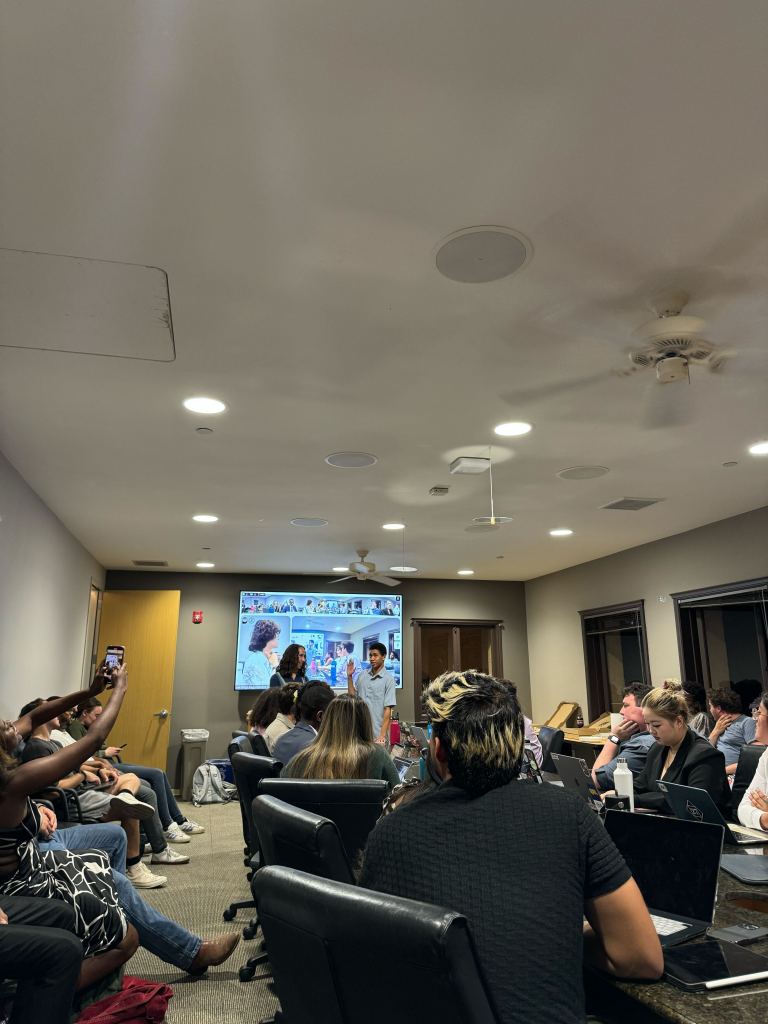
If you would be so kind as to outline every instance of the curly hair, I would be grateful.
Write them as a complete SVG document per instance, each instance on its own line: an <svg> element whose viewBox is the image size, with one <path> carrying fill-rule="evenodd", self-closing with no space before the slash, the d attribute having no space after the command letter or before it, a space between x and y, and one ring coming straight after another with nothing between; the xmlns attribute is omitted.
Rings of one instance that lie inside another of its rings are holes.
<svg viewBox="0 0 768 1024"><path fill-rule="evenodd" d="M277 717L280 692L279 688L270 688L262 691L246 716L246 721L251 729L257 728L266 729Z"/></svg>
<svg viewBox="0 0 768 1024"><path fill-rule="evenodd" d="M708 696L710 704L714 707L719 708L724 712L730 714L742 714L742 708L741 699L737 693L724 687L711 690Z"/></svg>
<svg viewBox="0 0 768 1024"><path fill-rule="evenodd" d="M299 671L300 665L299 652L304 646L295 643L291 643L286 647L279 664L277 668L277 672L285 681L289 680L291 676L296 676Z"/></svg>
<svg viewBox="0 0 768 1024"><path fill-rule="evenodd" d="M284 685L278 689L278 709L280 713L286 715L295 714L296 710L297 693L299 688L299 684L294 682L284 684Z"/></svg>
<svg viewBox="0 0 768 1024"><path fill-rule="evenodd" d="M266 644L280 635L280 626L272 620L266 620L260 619L255 623L248 649L251 652L263 651Z"/></svg>

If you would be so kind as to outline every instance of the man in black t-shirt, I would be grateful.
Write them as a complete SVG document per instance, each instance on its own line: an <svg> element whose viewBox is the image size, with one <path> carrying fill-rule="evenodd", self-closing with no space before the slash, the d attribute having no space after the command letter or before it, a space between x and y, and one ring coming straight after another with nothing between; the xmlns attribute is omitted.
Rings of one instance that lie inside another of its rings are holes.
<svg viewBox="0 0 768 1024"><path fill-rule="evenodd" d="M451 672L434 681L425 692L424 705L432 726L430 758L443 784L382 819L368 840L361 886L451 908L467 916L489 989L503 1024L576 1024L584 1020L582 965L584 954L592 964L619 976L648 979L661 977L663 962L660 945L641 895L624 862L596 816L577 795L559 788L516 781L524 746L524 720L514 691L484 674Z"/></svg>

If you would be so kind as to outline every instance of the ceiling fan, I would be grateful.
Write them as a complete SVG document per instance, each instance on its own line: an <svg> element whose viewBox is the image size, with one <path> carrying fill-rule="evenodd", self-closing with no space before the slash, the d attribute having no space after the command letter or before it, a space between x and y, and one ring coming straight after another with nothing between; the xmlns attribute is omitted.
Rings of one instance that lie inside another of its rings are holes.
<svg viewBox="0 0 768 1024"><path fill-rule="evenodd" d="M364 549L357 549L358 561L351 561L348 566L349 575L331 580L329 583L337 583L351 579L355 579L359 581L373 581L391 587L399 586L400 581L396 579L376 572L376 563L366 560L366 556L370 553Z"/></svg>

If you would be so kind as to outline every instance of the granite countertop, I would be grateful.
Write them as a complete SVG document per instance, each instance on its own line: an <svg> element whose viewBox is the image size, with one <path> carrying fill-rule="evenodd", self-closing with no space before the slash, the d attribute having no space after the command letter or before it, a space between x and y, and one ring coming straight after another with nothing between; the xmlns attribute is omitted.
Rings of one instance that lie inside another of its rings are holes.
<svg viewBox="0 0 768 1024"><path fill-rule="evenodd" d="M763 1024L768 1018L768 982L759 982L748 985L741 985L704 993L685 992L664 981L649 984L618 982L601 976L599 982L594 975L587 982L588 990L600 997L605 996L615 1013L619 1009L625 1022L662 1020L685 1024ZM729 893L768 894L768 886L744 884L721 870L719 878L714 926L721 927L750 922L768 928L768 900L765 904L766 912L745 909L725 899ZM752 951L768 956L768 937L747 947Z"/></svg>

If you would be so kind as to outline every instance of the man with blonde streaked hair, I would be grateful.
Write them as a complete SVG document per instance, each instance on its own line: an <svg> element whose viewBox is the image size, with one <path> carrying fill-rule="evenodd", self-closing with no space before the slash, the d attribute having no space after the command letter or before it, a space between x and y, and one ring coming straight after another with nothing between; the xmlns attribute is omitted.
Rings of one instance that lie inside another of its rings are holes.
<svg viewBox="0 0 768 1024"><path fill-rule="evenodd" d="M514 690L488 675L473 671L448 673L433 681L424 692L423 705L431 727L429 755L440 785L381 819L368 840L360 884L364 887L446 907L466 915L500 1024L575 1024L584 1020L583 958L603 970L628 978L659 978L663 969L661 948L643 899L627 868L598 819L578 795L560 788L517 780L524 746L524 719Z"/></svg>

